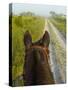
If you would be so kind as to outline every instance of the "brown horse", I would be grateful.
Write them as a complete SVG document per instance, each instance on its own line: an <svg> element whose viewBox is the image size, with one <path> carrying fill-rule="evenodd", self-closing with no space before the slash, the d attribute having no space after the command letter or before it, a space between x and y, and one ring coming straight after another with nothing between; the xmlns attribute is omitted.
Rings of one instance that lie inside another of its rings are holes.
<svg viewBox="0 0 68 90"><path fill-rule="evenodd" d="M49 52L48 48L50 41L50 37L48 32L46 30L45 33L42 38L38 41L34 43L32 43L32 39L30 33L27 31L24 36L25 51L25 57L24 72L24 84L25 86L30 85L43 85L50 84L54 84L54 80L50 67L48 62L49 58Z"/></svg>

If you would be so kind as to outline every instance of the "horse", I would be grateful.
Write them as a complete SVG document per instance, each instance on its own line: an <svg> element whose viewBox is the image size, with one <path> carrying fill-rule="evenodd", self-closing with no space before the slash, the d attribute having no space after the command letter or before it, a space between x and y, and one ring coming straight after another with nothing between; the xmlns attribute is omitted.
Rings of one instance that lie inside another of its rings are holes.
<svg viewBox="0 0 68 90"><path fill-rule="evenodd" d="M39 40L33 43L32 40L31 33L30 35L29 31L26 31L24 35L24 40L25 50L25 54L24 69L24 77L23 75L24 79L24 86L37 85L41 85L54 84L55 83L54 80L53 74L50 67L49 62L49 47L48 49L50 41L50 36L48 32L49 31L45 31L45 32L42 38Z"/></svg>

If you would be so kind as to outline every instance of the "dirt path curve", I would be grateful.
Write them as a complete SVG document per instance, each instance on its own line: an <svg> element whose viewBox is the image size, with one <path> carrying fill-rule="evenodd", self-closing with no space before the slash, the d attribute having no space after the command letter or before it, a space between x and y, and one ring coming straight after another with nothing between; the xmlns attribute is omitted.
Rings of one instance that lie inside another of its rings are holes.
<svg viewBox="0 0 68 90"><path fill-rule="evenodd" d="M55 81L55 83L59 84L60 83L64 83L65 81L64 76L63 78L60 71L60 67L57 62L56 57L55 51L53 45L51 43L49 47L50 51L50 62L49 62L51 67L51 71L52 70ZM49 22L49 24L50 24L53 31L53 33L54 31L58 39L62 46L62 48L66 49L65 48L65 43L63 39L62 41L62 38L60 34L57 30L53 25L51 25L53 24L47 20L45 20L45 25L43 33L44 33L46 29L49 33L50 35L48 23Z"/></svg>

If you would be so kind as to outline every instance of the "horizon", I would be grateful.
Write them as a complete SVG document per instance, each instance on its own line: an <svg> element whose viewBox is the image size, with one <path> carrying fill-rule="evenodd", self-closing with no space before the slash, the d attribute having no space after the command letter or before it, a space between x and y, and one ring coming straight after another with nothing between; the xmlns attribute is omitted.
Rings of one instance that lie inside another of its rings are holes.
<svg viewBox="0 0 68 90"><path fill-rule="evenodd" d="M51 5L37 4L29 4L19 3L16 3L12 4L12 13L16 15L20 15L18 14L25 12L31 12L36 14L34 15L46 16L50 16L50 11L54 11L55 13L60 14L66 15L66 7L64 6L55 5Z"/></svg>

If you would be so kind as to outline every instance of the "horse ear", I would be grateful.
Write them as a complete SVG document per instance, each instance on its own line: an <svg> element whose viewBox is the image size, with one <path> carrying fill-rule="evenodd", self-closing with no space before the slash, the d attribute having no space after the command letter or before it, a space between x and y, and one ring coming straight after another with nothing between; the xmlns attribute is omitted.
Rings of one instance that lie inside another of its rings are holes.
<svg viewBox="0 0 68 90"><path fill-rule="evenodd" d="M48 47L50 42L50 37L48 31L45 31L44 35L42 39L42 43L43 45Z"/></svg>
<svg viewBox="0 0 68 90"><path fill-rule="evenodd" d="M29 48L30 47L32 43L32 39L30 34L29 31L26 31L24 35L24 46L25 44L26 48Z"/></svg>

